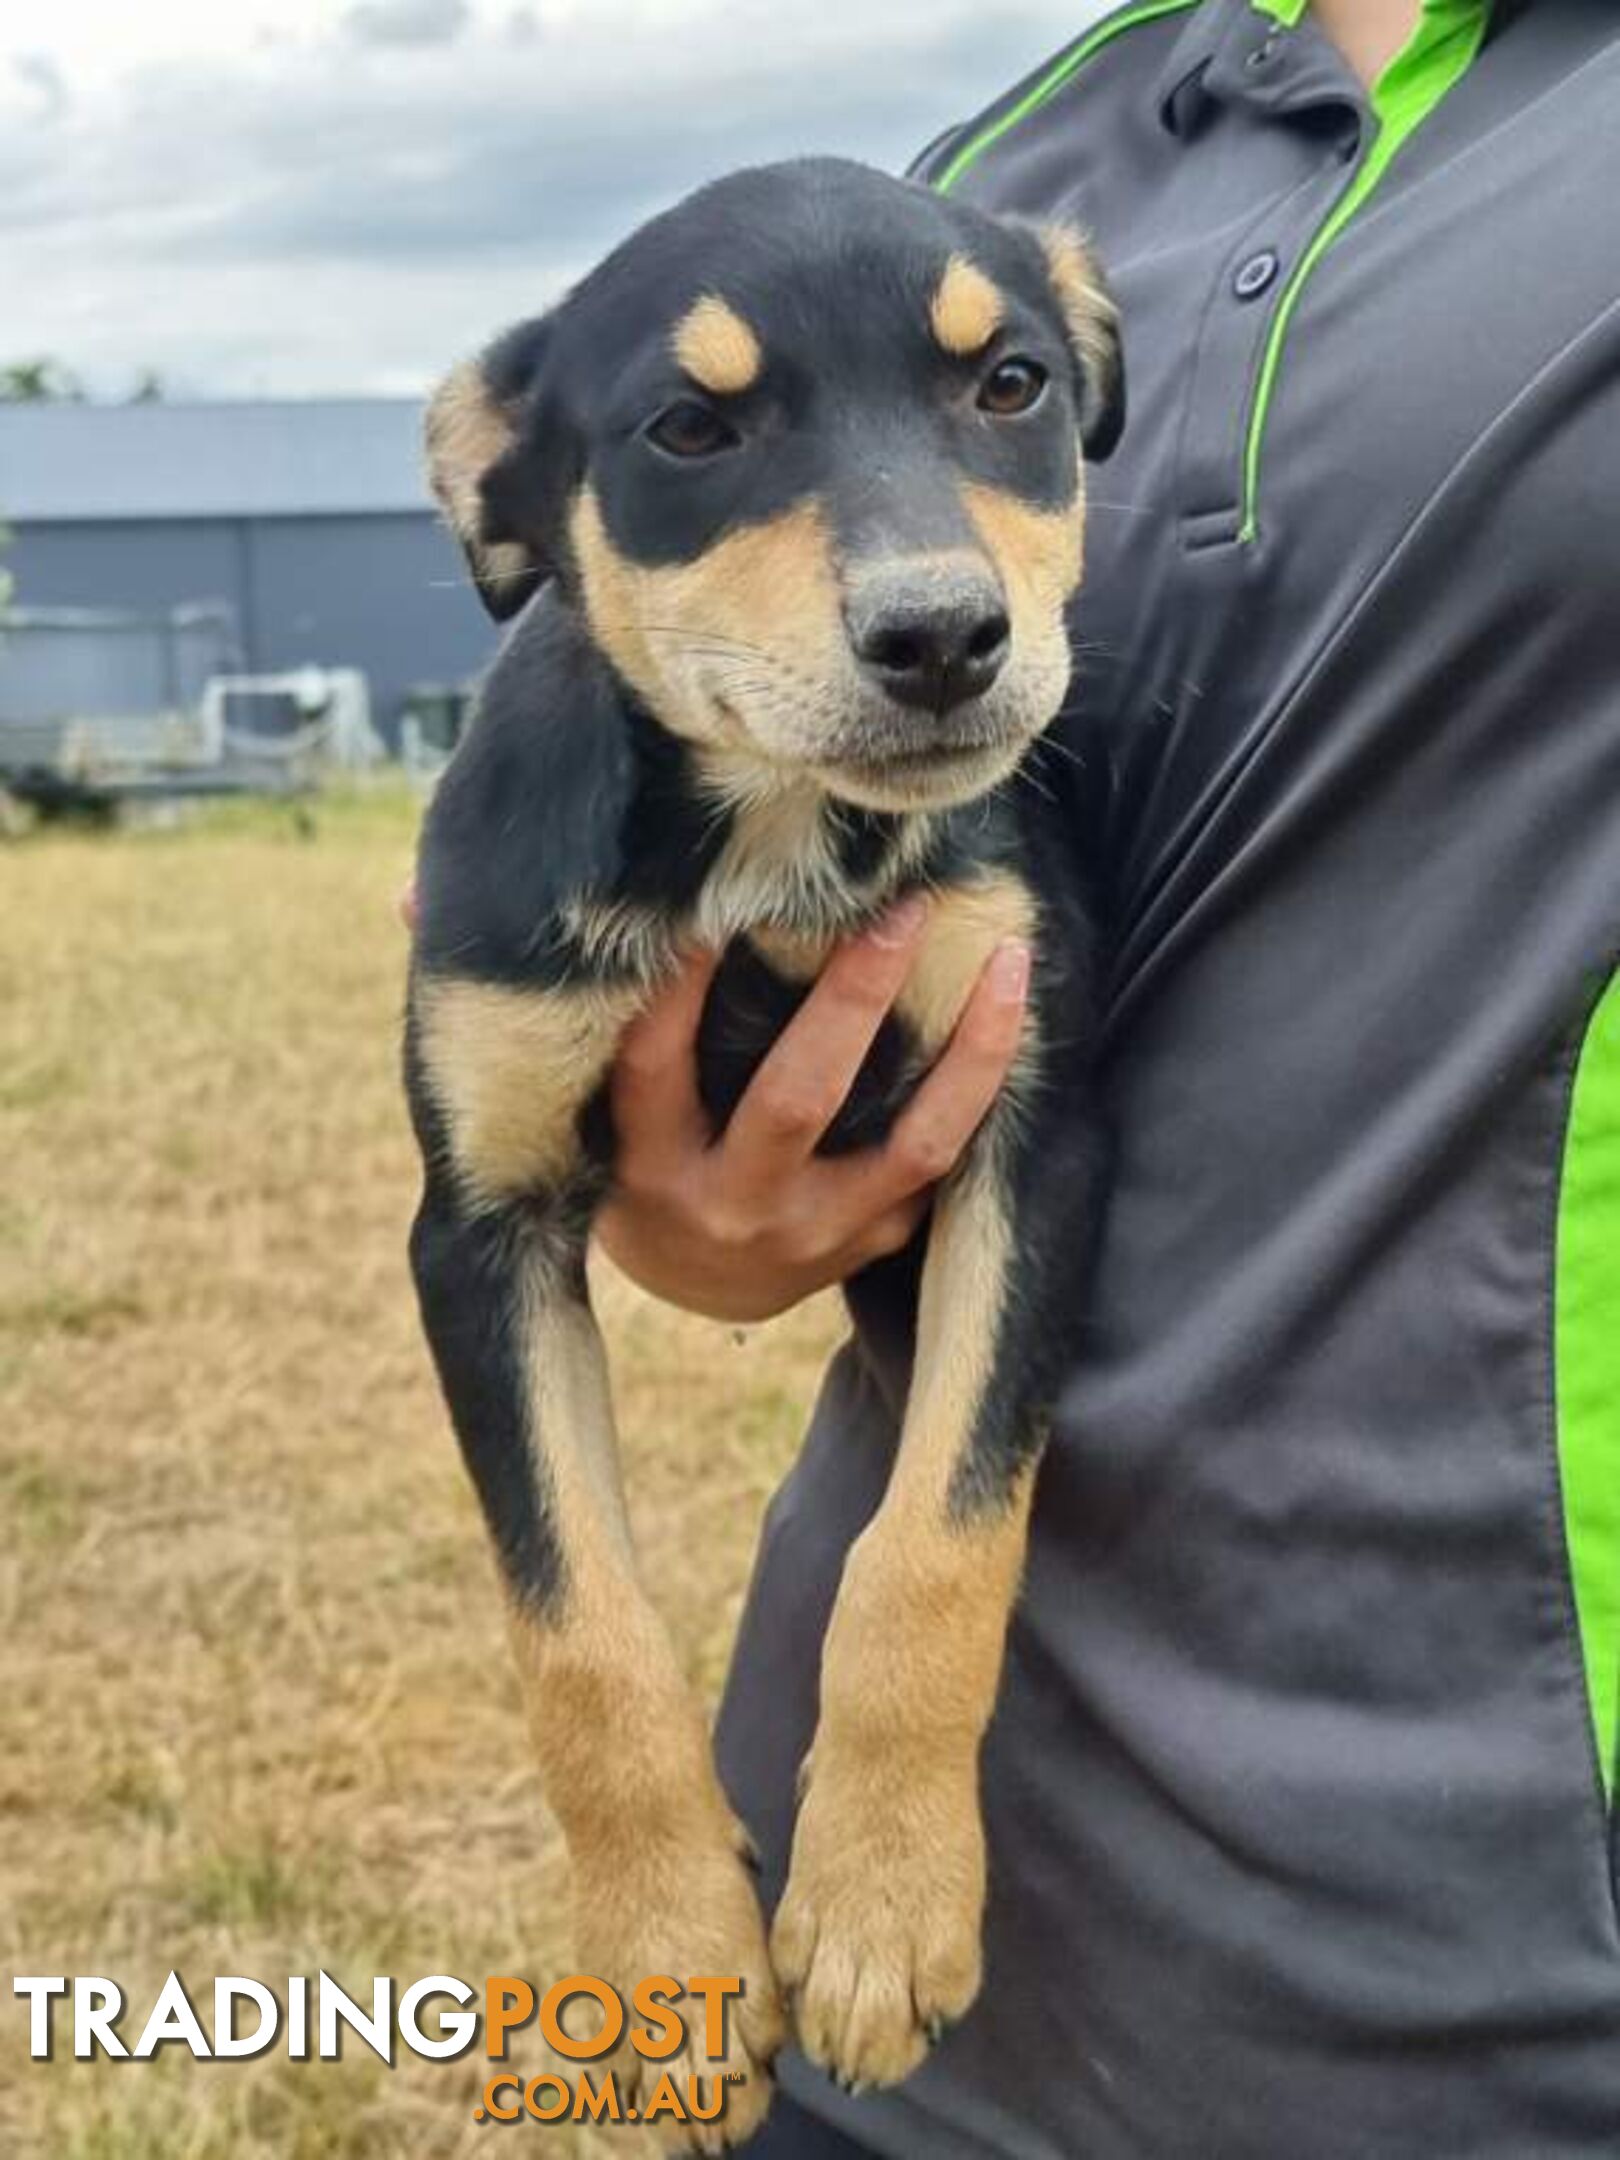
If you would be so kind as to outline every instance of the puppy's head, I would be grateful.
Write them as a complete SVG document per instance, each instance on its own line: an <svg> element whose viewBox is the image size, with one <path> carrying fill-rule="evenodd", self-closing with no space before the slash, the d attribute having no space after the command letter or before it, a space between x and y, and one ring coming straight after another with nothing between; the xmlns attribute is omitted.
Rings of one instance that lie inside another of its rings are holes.
<svg viewBox="0 0 1620 2160"><path fill-rule="evenodd" d="M614 667L664 727L761 777L806 776L840 799L889 810L964 801L1004 776L1062 702L1070 665L1063 613L1082 573L1083 458L1107 455L1124 416L1116 319L1081 240L1070 231L1001 221L853 165L821 161L742 172L701 192L637 233L548 316L518 327L440 386L427 421L432 480L492 614L515 614L541 582L555 578Z"/></svg>

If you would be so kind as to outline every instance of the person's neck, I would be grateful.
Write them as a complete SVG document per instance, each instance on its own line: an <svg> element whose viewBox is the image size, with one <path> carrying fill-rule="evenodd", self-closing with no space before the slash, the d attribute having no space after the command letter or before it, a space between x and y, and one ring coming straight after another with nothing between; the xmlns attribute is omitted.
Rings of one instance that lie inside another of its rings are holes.
<svg viewBox="0 0 1620 2160"><path fill-rule="evenodd" d="M1327 35L1341 49L1352 68L1369 87L1376 82L1388 64L1410 39L1422 13L1422 0L1313 0L1313 14Z"/></svg>

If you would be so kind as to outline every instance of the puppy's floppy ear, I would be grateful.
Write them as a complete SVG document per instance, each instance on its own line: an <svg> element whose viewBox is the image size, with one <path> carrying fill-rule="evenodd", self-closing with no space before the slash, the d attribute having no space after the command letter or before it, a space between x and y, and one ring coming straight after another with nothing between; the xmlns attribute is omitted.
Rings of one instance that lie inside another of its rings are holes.
<svg viewBox="0 0 1620 2160"><path fill-rule="evenodd" d="M1118 312L1088 243L1074 227L1046 222L1032 227L1044 255L1048 277L1062 310L1079 386L1081 443L1087 459L1097 463L1107 458L1117 445L1125 423L1126 406L1123 358Z"/></svg>
<svg viewBox="0 0 1620 2160"><path fill-rule="evenodd" d="M499 622L514 616L555 570L534 539L535 524L522 514L528 503L519 462L525 412L535 389L550 338L550 317L519 324L476 358L458 365L439 385L426 409L425 436L430 484L466 556L474 582L488 612Z"/></svg>

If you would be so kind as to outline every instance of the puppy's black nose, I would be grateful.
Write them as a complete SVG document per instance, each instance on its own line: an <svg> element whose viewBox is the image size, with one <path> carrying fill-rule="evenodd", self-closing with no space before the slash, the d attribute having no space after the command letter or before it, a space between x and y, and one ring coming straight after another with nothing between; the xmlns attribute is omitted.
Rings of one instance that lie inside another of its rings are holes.
<svg viewBox="0 0 1620 2160"><path fill-rule="evenodd" d="M989 689L1003 669L1010 647L1010 621L998 594L985 590L937 595L890 593L852 611L851 643L863 666L899 704L943 715Z"/></svg>

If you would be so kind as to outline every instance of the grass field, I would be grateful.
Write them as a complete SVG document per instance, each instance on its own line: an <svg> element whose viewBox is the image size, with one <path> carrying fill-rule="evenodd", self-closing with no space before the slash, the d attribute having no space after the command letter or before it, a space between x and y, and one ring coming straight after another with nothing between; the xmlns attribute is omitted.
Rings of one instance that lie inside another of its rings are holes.
<svg viewBox="0 0 1620 2160"><path fill-rule="evenodd" d="M393 906L410 858L416 810L402 793L323 803L308 834L284 810L217 811L172 831L30 837L0 848L0 1960L0 2153L16 2160L426 2159L488 2148L474 2123L478 2059L388 2069L352 2045L343 2064L201 2064L171 2048L151 2064L31 2063L13 1973L109 1974L130 1990L138 2029L167 1969L179 1968L210 2025L212 1977L330 1973L363 1995L372 1976L566 1971L565 1874L527 1764L486 1547L420 1344L403 1257L415 1172L395 1071L404 945ZM711 1694L722 1672L762 1503L787 1462L837 1317L825 1305L742 1341L603 1282L643 1565L697 1682ZM530 2130L549 2154L584 2150L572 2132Z"/></svg>

